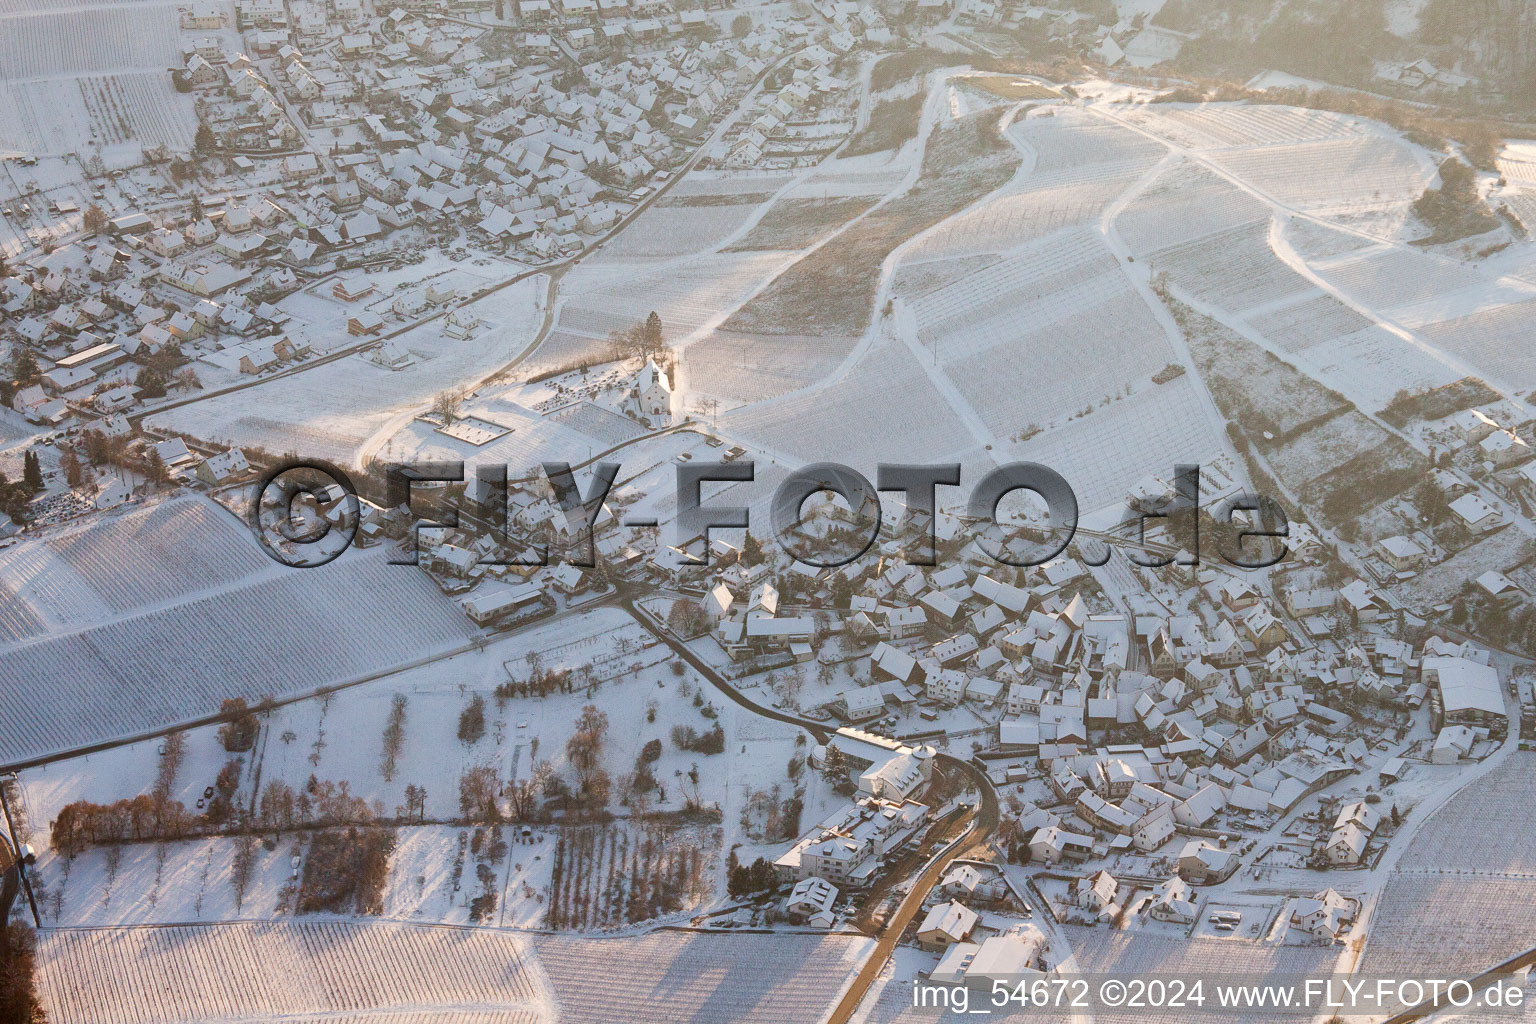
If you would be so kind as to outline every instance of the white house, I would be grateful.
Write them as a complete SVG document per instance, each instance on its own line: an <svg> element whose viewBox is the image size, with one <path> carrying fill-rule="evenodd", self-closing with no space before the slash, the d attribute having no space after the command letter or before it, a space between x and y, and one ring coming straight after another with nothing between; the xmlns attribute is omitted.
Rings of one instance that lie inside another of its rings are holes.
<svg viewBox="0 0 1536 1024"><path fill-rule="evenodd" d="M1293 927L1306 932L1318 939L1331 942L1337 938L1345 926L1353 920L1356 912L1356 902L1342 896L1331 887L1310 897L1299 898L1295 901L1290 922Z"/></svg>
<svg viewBox="0 0 1536 1024"><path fill-rule="evenodd" d="M956 943L965 941L977 925L979 918L975 912L956 901L951 901L933 906L919 926L917 934L919 943L923 948L931 950L943 950Z"/></svg>
<svg viewBox="0 0 1536 1024"><path fill-rule="evenodd" d="M1492 507L1478 493L1470 492L1458 498L1450 504L1449 508L1456 520L1472 533L1477 534L1489 532L1502 524L1502 513Z"/></svg>
<svg viewBox="0 0 1536 1024"><path fill-rule="evenodd" d="M1222 849L1203 839L1190 840L1181 850L1178 860L1178 872L1181 878L1193 884L1214 884L1226 880L1238 866L1238 860L1229 851Z"/></svg>
<svg viewBox="0 0 1536 1024"><path fill-rule="evenodd" d="M1357 865L1362 861L1369 837L1358 825L1351 821L1333 831L1325 848L1325 854L1330 864L1337 866Z"/></svg>
<svg viewBox="0 0 1536 1024"><path fill-rule="evenodd" d="M784 905L785 914L792 922L829 929L835 922L834 906L839 894L838 888L820 877L810 876L796 883Z"/></svg>

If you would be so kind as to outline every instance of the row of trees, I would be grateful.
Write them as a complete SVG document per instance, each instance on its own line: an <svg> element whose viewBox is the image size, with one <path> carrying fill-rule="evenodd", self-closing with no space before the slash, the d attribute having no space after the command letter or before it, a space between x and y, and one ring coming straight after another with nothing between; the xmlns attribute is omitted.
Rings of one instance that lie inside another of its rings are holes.
<svg viewBox="0 0 1536 1024"><path fill-rule="evenodd" d="M21 923L7 924L0 922L0 1024L46 1024L47 1018L35 987L35 934L31 928Z"/></svg>

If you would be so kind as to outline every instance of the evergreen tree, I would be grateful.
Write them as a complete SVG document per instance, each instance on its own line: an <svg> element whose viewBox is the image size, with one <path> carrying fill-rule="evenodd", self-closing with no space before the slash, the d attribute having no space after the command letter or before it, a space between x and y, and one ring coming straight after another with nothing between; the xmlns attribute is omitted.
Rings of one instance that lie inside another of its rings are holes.
<svg viewBox="0 0 1536 1024"><path fill-rule="evenodd" d="M24 483L34 492L41 490L43 486L43 480L39 461L36 453L29 450L24 457Z"/></svg>
<svg viewBox="0 0 1536 1024"><path fill-rule="evenodd" d="M194 142L194 150L199 155L208 155L216 148L216 139L210 126L205 122L201 122L196 132Z"/></svg>
<svg viewBox="0 0 1536 1024"><path fill-rule="evenodd" d="M24 386L29 386L37 381L40 375L40 369L35 356L30 350L18 347L15 351L12 358L12 377L18 383Z"/></svg>
<svg viewBox="0 0 1536 1024"><path fill-rule="evenodd" d="M663 347L663 329L661 320L658 313L653 310L647 316L642 332L642 339L644 347L647 353L659 352Z"/></svg>

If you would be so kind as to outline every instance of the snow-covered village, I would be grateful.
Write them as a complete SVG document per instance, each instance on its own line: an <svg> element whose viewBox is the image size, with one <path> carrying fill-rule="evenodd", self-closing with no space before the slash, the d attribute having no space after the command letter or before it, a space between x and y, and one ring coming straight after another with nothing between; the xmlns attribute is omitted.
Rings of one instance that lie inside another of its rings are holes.
<svg viewBox="0 0 1536 1024"><path fill-rule="evenodd" d="M1536 14L1512 0L1070 0L1050 7L1012 0L89 0L0 0L0 1024L783 1022L866 1024L969 1019L1382 1022L1536 1020L1536 556ZM1467 1000L1401 985L1379 1002L1217 1003L1218 980L1456 980Z"/></svg>

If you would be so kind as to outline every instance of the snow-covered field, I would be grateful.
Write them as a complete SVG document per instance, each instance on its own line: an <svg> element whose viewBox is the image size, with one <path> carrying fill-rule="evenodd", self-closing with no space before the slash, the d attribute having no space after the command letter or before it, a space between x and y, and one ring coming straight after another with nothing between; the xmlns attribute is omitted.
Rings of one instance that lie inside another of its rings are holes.
<svg viewBox="0 0 1536 1024"><path fill-rule="evenodd" d="M507 932L338 921L307 921L101 930L60 930L45 934L39 949L39 986L52 1020L65 1024L199 1022L240 1019L321 1019L344 1013L391 1011L424 1014L434 1012L492 1014L495 1021L535 1022L553 1020L550 989L539 971L529 938ZM470 1023L475 1016L437 1017Z"/></svg>
<svg viewBox="0 0 1536 1024"><path fill-rule="evenodd" d="M101 155L108 164L137 162L136 155L143 146L189 147L197 124L192 97L174 91L167 68L181 63L177 6L157 1L145 3L121 3L93 6L6 3L0 10L0 153Z"/></svg>
<svg viewBox="0 0 1536 1024"><path fill-rule="evenodd" d="M1528 910L1536 901L1536 879L1493 878L1453 873L1396 873L1388 881L1373 914L1370 935L1357 970L1368 975L1438 977L1478 974L1536 945L1536 921Z"/></svg>
<svg viewBox="0 0 1536 1024"><path fill-rule="evenodd" d="M663 932L623 941L528 936L505 931L338 921L305 921L105 930L62 929L45 934L39 950L40 989L51 1019L62 1024L195 1024L227 1020L432 1021L436 1024L605 1024L643 1012L645 1020L661 1022L709 1021L768 1022L817 1020L827 1012L873 943L862 937L799 935L701 935Z"/></svg>
<svg viewBox="0 0 1536 1024"><path fill-rule="evenodd" d="M48 540L30 540L5 551L6 639L0 646L0 676L10 681L12 698L0 706L0 749L16 760L115 736L130 735L214 712L224 698L300 692L364 675L464 643L474 628L419 570L387 564L382 549L351 552L322 569L289 570L266 558L245 526L203 497L189 497L89 523ZM139 560L141 572L121 573L124 558Z"/></svg>

